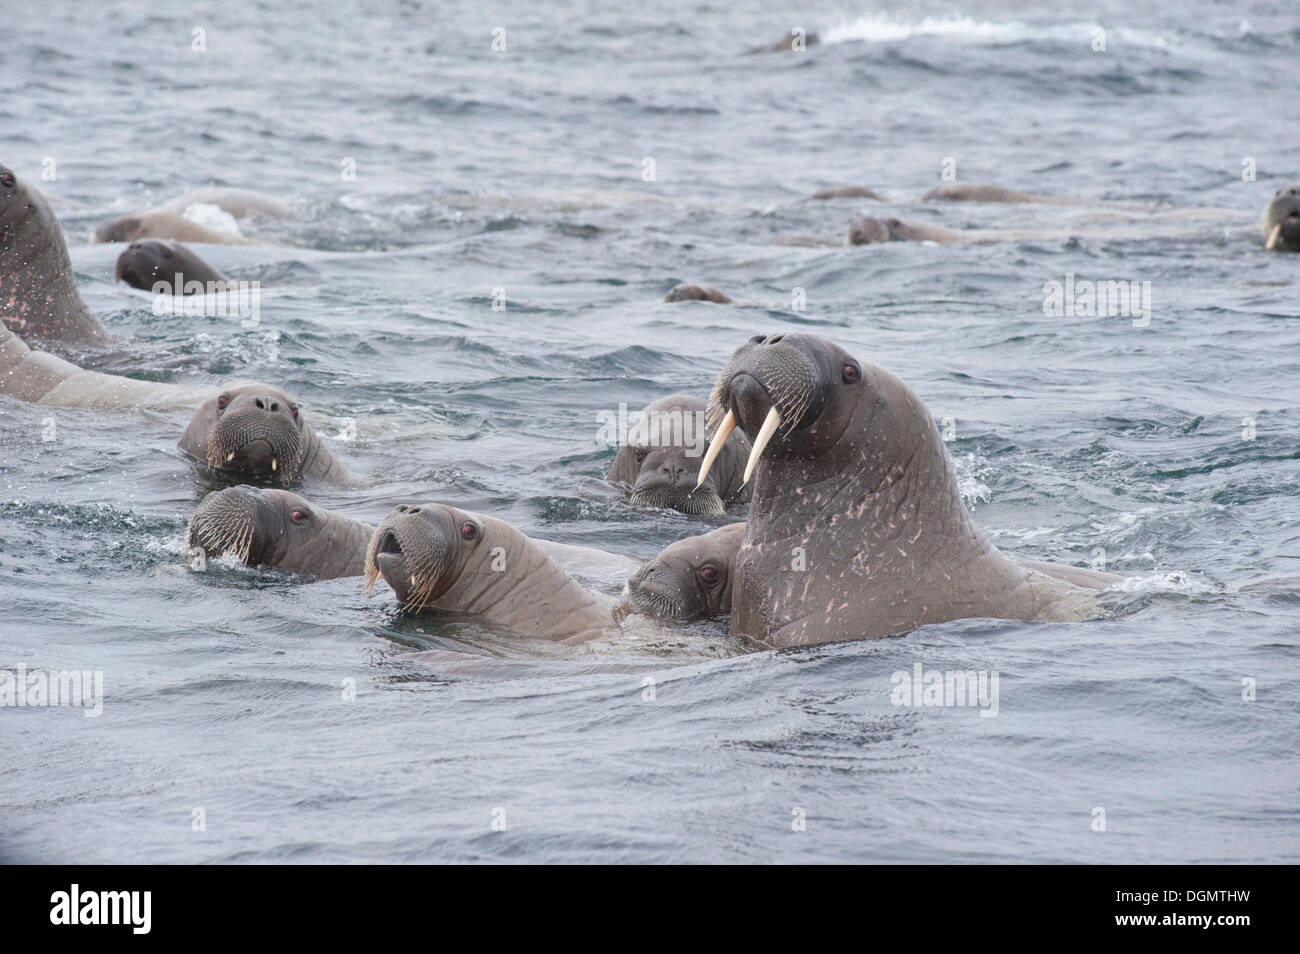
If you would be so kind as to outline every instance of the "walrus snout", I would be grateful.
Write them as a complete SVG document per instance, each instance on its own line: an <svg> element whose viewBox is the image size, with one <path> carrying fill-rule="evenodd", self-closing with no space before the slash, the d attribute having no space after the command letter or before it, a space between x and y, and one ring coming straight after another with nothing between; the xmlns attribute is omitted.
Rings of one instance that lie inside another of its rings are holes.
<svg viewBox="0 0 1300 954"><path fill-rule="evenodd" d="M448 571L452 566L456 528L450 509L438 504L399 505L376 527L368 545L365 566L366 592L370 592L381 575L394 592L400 604L409 608L420 608L446 590Z"/></svg>
<svg viewBox="0 0 1300 954"><path fill-rule="evenodd" d="M239 485L208 494L196 509L190 520L187 531L187 544L191 547L199 547L210 557L234 557L252 567L263 562L263 553L269 538L266 528L266 511L263 500L255 488Z"/></svg>
<svg viewBox="0 0 1300 954"><path fill-rule="evenodd" d="M676 620L687 619L693 615L688 605L689 601L680 573L666 566L659 560L653 560L639 568L627 581L624 588L624 598L642 613L661 619Z"/></svg>
<svg viewBox="0 0 1300 954"><path fill-rule="evenodd" d="M245 393L217 400L217 416L208 444L208 464L216 469L250 473L287 483L297 475L300 469L303 446L298 424L296 407L281 397L268 393Z"/></svg>
<svg viewBox="0 0 1300 954"><path fill-rule="evenodd" d="M1266 211L1264 224L1265 246L1267 250L1300 251L1300 183L1293 183L1278 190L1275 197L1270 203Z"/></svg>
<svg viewBox="0 0 1300 954"><path fill-rule="evenodd" d="M861 245L878 243L890 241L893 237L890 227L887 223L875 218L866 217L854 221L851 225L847 237L847 245Z"/></svg>

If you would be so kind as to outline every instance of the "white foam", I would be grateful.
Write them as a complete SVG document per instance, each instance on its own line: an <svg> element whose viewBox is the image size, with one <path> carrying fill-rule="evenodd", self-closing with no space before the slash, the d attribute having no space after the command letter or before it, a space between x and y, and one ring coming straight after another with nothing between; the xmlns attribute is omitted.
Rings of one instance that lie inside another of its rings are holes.
<svg viewBox="0 0 1300 954"><path fill-rule="evenodd" d="M183 218L210 230L237 236L241 235L235 218L217 205L205 203L196 203L185 208Z"/></svg>
<svg viewBox="0 0 1300 954"><path fill-rule="evenodd" d="M991 44L1036 41L1078 43L1086 46L1091 44L1095 32L1105 25L1090 21L1059 23L1031 24L1020 21L994 22L976 20L965 16L929 17L913 22L898 16L868 14L827 30L821 36L822 42L830 44L854 41L878 43L899 42L918 37L940 38L977 44ZM1170 44L1162 35L1120 27L1106 27L1108 36L1132 45L1162 48Z"/></svg>

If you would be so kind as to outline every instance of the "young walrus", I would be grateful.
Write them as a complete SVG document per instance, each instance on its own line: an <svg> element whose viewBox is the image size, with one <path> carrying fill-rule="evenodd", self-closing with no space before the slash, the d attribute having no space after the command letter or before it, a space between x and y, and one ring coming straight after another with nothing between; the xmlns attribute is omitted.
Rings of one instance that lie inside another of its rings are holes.
<svg viewBox="0 0 1300 954"><path fill-rule="evenodd" d="M632 606L644 614L667 620L688 620L730 615L733 572L736 556L745 534L745 523L737 522L704 534L687 537L672 544L637 570L627 581L623 595Z"/></svg>
<svg viewBox="0 0 1300 954"><path fill-rule="evenodd" d="M370 539L365 562L366 592L382 575L405 609L422 612L442 612L475 616L520 635L574 644L621 631L629 610L627 605L581 586L540 544L504 521L436 503L397 506L379 525Z"/></svg>

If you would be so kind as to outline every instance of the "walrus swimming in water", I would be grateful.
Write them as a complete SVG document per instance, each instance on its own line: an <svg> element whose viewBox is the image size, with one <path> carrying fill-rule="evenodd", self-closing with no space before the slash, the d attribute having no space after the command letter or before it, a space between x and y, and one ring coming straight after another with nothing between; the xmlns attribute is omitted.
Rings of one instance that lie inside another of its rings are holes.
<svg viewBox="0 0 1300 954"><path fill-rule="evenodd" d="M669 303L693 300L705 300L717 303L732 303L732 299L716 289L709 287L683 283L675 286L665 295L664 302Z"/></svg>
<svg viewBox="0 0 1300 954"><path fill-rule="evenodd" d="M188 545L201 547L209 558L233 557L248 566L274 567L323 579L363 575L373 525L320 506L296 494L282 489L239 485L208 493L190 518L187 534ZM587 547L537 539L533 541L569 573L597 587L619 586L645 562L640 559Z"/></svg>
<svg viewBox="0 0 1300 954"><path fill-rule="evenodd" d="M972 617L1030 620L1078 620L1098 613L1095 591L1017 563L999 552L975 525L961 500L952 466L932 417L905 383L883 369L864 364L831 343L804 333L754 336L730 357L716 381L709 404L715 442L740 428L754 441L744 477L756 481L745 538L737 556L732 595L731 631L772 647L878 637L909 631L922 624ZM706 454L700 477L706 477L712 462Z"/></svg>
<svg viewBox="0 0 1300 954"><path fill-rule="evenodd" d="M663 507L689 514L724 515L727 503L742 502L748 499L748 490L742 488L741 469L749 451L748 440L740 433L727 438L718 458L717 467L705 482L697 487L696 462L707 450L704 429L705 402L689 395L676 394L657 400L646 407L635 430L629 427L628 442L621 445L605 479L632 485L630 503L635 506Z"/></svg>
<svg viewBox="0 0 1300 954"><path fill-rule="evenodd" d="M41 192L0 164L0 317L6 326L25 338L50 340L79 345L101 345L108 337L103 325L84 303L76 287L64 235L53 212Z"/></svg>
<svg viewBox="0 0 1300 954"><path fill-rule="evenodd" d="M177 445L182 451L216 471L286 485L301 479L322 480L344 483L357 479L325 446L295 402L280 389L257 382L248 382L223 387L201 404Z"/></svg>
<svg viewBox="0 0 1300 954"><path fill-rule="evenodd" d="M631 605L646 615L667 620L690 620L730 614L733 572L736 555L744 537L746 524L742 522L727 525L705 534L687 537L672 544L637 570L627 581L623 595Z"/></svg>
<svg viewBox="0 0 1300 954"><path fill-rule="evenodd" d="M135 288L166 295L182 295L225 290L230 281L222 272L207 263L187 247L177 242L154 239L134 241L118 257L115 268L114 281L123 281Z"/></svg>
<svg viewBox="0 0 1300 954"><path fill-rule="evenodd" d="M866 217L854 221L851 225L845 243L851 245L873 244L890 241L931 241L946 244L962 240L962 236L954 231L918 223L905 222L895 218L879 219Z"/></svg>
<svg viewBox="0 0 1300 954"><path fill-rule="evenodd" d="M133 407L164 410L196 406L208 390L167 383L141 380L86 370L48 352L32 349L5 325L0 324L0 392L29 403L63 407L96 408L124 408Z"/></svg>
<svg viewBox="0 0 1300 954"><path fill-rule="evenodd" d="M874 200L883 201L882 197L869 188L855 186L824 189L812 194L809 198L813 200L827 200L843 198L864 198Z"/></svg>
<svg viewBox="0 0 1300 954"><path fill-rule="evenodd" d="M1087 200L1065 197L1034 195L990 184L958 184L954 183L940 186L930 190L922 197L922 201L957 201L995 203L1070 205L1083 204L1093 204Z"/></svg>
<svg viewBox="0 0 1300 954"><path fill-rule="evenodd" d="M210 558L233 556L249 566L269 566L326 579L360 575L364 572L366 550L373 527L322 508L289 491L239 485L208 494L192 516L187 531L187 545L201 548Z"/></svg>
<svg viewBox="0 0 1300 954"><path fill-rule="evenodd" d="M398 506L376 527L367 551L365 572L367 593L381 575L392 588L402 606L410 610L455 612L474 615L520 634L568 643L580 643L619 630L619 607L578 585L538 544L504 521L434 503Z"/></svg>
<svg viewBox="0 0 1300 954"><path fill-rule="evenodd" d="M1300 251L1300 181L1278 189L1266 210L1263 223L1266 249L1293 252Z"/></svg>
<svg viewBox="0 0 1300 954"><path fill-rule="evenodd" d="M121 216L97 226L91 238L95 242L130 242L142 238L154 238L210 244L242 244L248 240L229 232L209 228L184 216L194 206L213 205L237 220L257 215L286 219L294 214L292 208L281 200L249 190L210 187L190 191L164 205L143 212Z"/></svg>

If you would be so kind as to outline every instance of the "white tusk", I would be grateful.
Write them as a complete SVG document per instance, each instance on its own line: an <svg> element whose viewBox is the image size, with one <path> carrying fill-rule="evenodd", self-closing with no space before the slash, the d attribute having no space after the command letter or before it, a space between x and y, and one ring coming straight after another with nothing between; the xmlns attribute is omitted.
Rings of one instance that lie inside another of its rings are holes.
<svg viewBox="0 0 1300 954"><path fill-rule="evenodd" d="M1265 246L1266 250L1273 250L1278 242L1282 228L1281 223L1278 223L1273 229L1268 238Z"/></svg>
<svg viewBox="0 0 1300 954"><path fill-rule="evenodd" d="M781 425L781 416L774 406L769 412L754 442L745 470L743 484L747 484L751 477L763 452L777 428Z"/></svg>
<svg viewBox="0 0 1300 954"><path fill-rule="evenodd" d="M228 463L233 460L235 456L235 452L231 451L228 455L226 459Z"/></svg>
<svg viewBox="0 0 1300 954"><path fill-rule="evenodd" d="M731 433L738 424L733 412L728 411L721 423L713 438L702 462L696 487L697 490L703 483Z"/></svg>
<svg viewBox="0 0 1300 954"><path fill-rule="evenodd" d="M276 458L272 458L271 465L271 470L276 471L278 466Z"/></svg>

